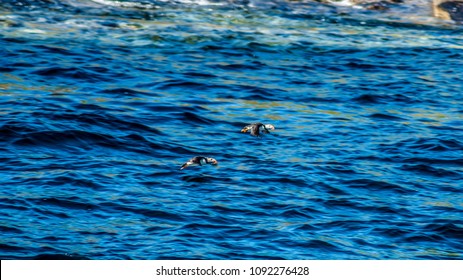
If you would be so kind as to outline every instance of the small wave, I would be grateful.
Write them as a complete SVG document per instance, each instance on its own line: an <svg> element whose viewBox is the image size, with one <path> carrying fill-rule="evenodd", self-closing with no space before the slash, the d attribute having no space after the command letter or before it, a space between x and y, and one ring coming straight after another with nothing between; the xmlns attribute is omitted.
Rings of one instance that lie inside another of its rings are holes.
<svg viewBox="0 0 463 280"><path fill-rule="evenodd" d="M30 133L33 131L32 130L20 124L20 123L15 122L13 123L8 123L0 127L0 142L8 142L13 140L17 138L23 133Z"/></svg>
<svg viewBox="0 0 463 280"><path fill-rule="evenodd" d="M406 194L410 192L407 188L402 187L402 186L386 182L373 180L369 179L356 179L352 180L347 180L343 183L347 185L346 186L350 188L354 188L365 189L373 191L389 191L396 192L402 194Z"/></svg>
<svg viewBox="0 0 463 280"><path fill-rule="evenodd" d="M181 179L182 180L186 182L202 183L221 182L229 182L233 181L232 179L228 178L223 178L211 176L202 175L200 176L192 176L188 175L190 176L182 176Z"/></svg>
<svg viewBox="0 0 463 280"><path fill-rule="evenodd" d="M443 237L443 238L454 239L459 242L463 241L463 227L451 222L448 222L444 223L432 224L425 226L424 230L429 231L430 231Z"/></svg>
<svg viewBox="0 0 463 280"><path fill-rule="evenodd" d="M240 93L235 95L241 96L241 99L248 100L278 101L283 99L281 96L287 92L281 89L271 89L248 85L241 85L239 86L234 86L234 90ZM234 96L229 96L230 100ZM244 95L248 93L250 95Z"/></svg>
<svg viewBox="0 0 463 280"><path fill-rule="evenodd" d="M56 217L62 219L67 219L72 218L64 211L68 211L67 210L63 210L62 212L53 211L49 209L45 208L46 209L40 208L34 208L34 210L36 213L48 218L52 217Z"/></svg>
<svg viewBox="0 0 463 280"><path fill-rule="evenodd" d="M276 46L271 45L273 44L269 44L258 42L250 42L246 44L246 48L248 48L250 52L251 53L258 52L275 54L280 52L280 49ZM254 66L257 67L256 70L261 69L259 66Z"/></svg>
<svg viewBox="0 0 463 280"><path fill-rule="evenodd" d="M206 124L211 124L215 123L215 121L211 119L201 116L198 115L194 113L189 112L185 112L181 114L181 119L185 122L189 123Z"/></svg>
<svg viewBox="0 0 463 280"><path fill-rule="evenodd" d="M342 66L346 66L348 68L357 69L368 70L372 70L377 68L379 67L371 64L370 64L362 62L349 62L345 64Z"/></svg>
<svg viewBox="0 0 463 280"><path fill-rule="evenodd" d="M377 234L381 236L383 235L389 237L393 238L397 238L401 239L409 235L412 231L408 229L396 228L374 228L371 233L373 234Z"/></svg>
<svg viewBox="0 0 463 280"><path fill-rule="evenodd" d="M45 180L44 183L45 184L49 186L62 186L68 184L72 184L73 186L82 187L93 189L100 189L104 188L103 186L90 180L81 178L77 178L74 176L69 176L64 175L60 176L57 176L52 178L48 180Z"/></svg>
<svg viewBox="0 0 463 280"><path fill-rule="evenodd" d="M48 77L51 76L63 77L68 78L78 79L92 81L96 81L96 75L81 69L72 67L67 68L57 67L48 67L48 68L37 70L32 73L35 74Z"/></svg>
<svg viewBox="0 0 463 280"><path fill-rule="evenodd" d="M364 206L363 204L358 202L354 202L353 200L346 198L339 198L337 199L331 199L316 201L321 203L329 208L336 207L344 208L359 209L363 208Z"/></svg>
<svg viewBox="0 0 463 280"><path fill-rule="evenodd" d="M284 209L288 206L285 203L281 203L277 201L270 201L266 202L262 202L255 206L265 210L266 211L279 210Z"/></svg>
<svg viewBox="0 0 463 280"><path fill-rule="evenodd" d="M169 81L163 82L159 84L156 84L157 91L158 90L170 90L174 88L182 88L200 90L204 90L208 88L208 85L204 83L195 82L191 81L179 80L171 80Z"/></svg>
<svg viewBox="0 0 463 280"><path fill-rule="evenodd" d="M57 120L76 120L82 123L87 124L94 125L98 127L104 127L112 130L117 129L121 131L128 132L139 132L151 134L161 135L162 133L157 129L152 127L145 124L139 120L135 120L130 117L125 116L125 119L123 119L114 115L105 113L82 113L80 114L62 114L58 115L52 114L53 115L48 114L49 118Z"/></svg>
<svg viewBox="0 0 463 280"><path fill-rule="evenodd" d="M138 208L134 207L126 206L124 202L118 203L108 202L104 202L99 205L100 209L104 209L107 211L120 213L123 212L128 212L132 213L137 214L151 218L158 218L167 220L178 221L185 221L185 216L174 213L161 210L157 210L146 208Z"/></svg>
<svg viewBox="0 0 463 280"><path fill-rule="evenodd" d="M297 186L301 187L306 186L307 186L308 182L302 179L294 178L282 177L278 177L270 176L263 178L259 178L258 176L254 177L256 178L250 177L246 179L250 181L265 183L267 182L279 183Z"/></svg>
<svg viewBox="0 0 463 280"><path fill-rule="evenodd" d="M38 255L37 255L30 257L30 259L35 260L88 260L90 259L84 256L71 254L40 254Z"/></svg>
<svg viewBox="0 0 463 280"><path fill-rule="evenodd" d="M159 130L153 127L147 125L140 119L135 119L130 116L125 116L121 117L111 114L104 113L100 112L101 113L91 113L71 114L49 115L51 119L57 119L76 120L83 123L97 126L98 127L104 127L112 130L117 129L121 131L128 132L137 132L146 133L150 135L154 134L159 135L163 134Z"/></svg>
<svg viewBox="0 0 463 280"><path fill-rule="evenodd" d="M127 88L113 88L111 89L107 89L100 91L100 93L104 93L121 95L126 96L141 96L146 95L153 96L157 96L157 94L153 93L145 92Z"/></svg>
<svg viewBox="0 0 463 280"><path fill-rule="evenodd" d="M194 230L203 230L207 231L210 230L214 230L227 231L228 228L236 228L236 226L232 225L221 224L203 223L190 223L182 227L182 230L187 230L185 231Z"/></svg>
<svg viewBox="0 0 463 280"><path fill-rule="evenodd" d="M367 212L376 213L377 213L381 215L388 214L395 216L412 217L413 213L402 207L393 207L396 205L386 206L375 206L367 205L369 206L365 206L361 207L363 211Z"/></svg>
<svg viewBox="0 0 463 280"><path fill-rule="evenodd" d="M386 120L397 121L404 120L406 120L400 117L388 114L380 113L376 113L368 116L369 117L373 119Z"/></svg>
<svg viewBox="0 0 463 280"><path fill-rule="evenodd" d="M5 209L12 209L20 211L25 211L29 209L28 205L24 205L26 204L24 201L16 199L2 198L0 198L0 205Z"/></svg>
<svg viewBox="0 0 463 280"><path fill-rule="evenodd" d="M463 166L463 162L460 158L456 159L443 159L439 158L413 157L409 157L411 158L406 158L401 160L406 163L417 164L424 164L435 165L435 164L451 166Z"/></svg>
<svg viewBox="0 0 463 280"><path fill-rule="evenodd" d="M401 146L405 146L409 148L414 150L437 151L437 152L442 151L450 151L463 150L463 145L460 141L456 140L450 140L435 138L412 138L405 140L398 143L395 145Z"/></svg>
<svg viewBox="0 0 463 280"><path fill-rule="evenodd" d="M348 195L348 193L340 188L324 184L323 187L324 190L328 193L332 195Z"/></svg>
<svg viewBox="0 0 463 280"><path fill-rule="evenodd" d="M335 221L319 223L315 224L317 227L321 227L325 229L339 229L353 231L360 230L364 229L363 223L366 221L358 220L341 220L339 221Z"/></svg>
<svg viewBox="0 0 463 280"><path fill-rule="evenodd" d="M76 197L62 198L56 198L50 197L52 198L47 198L37 199L35 200L38 205L47 205L58 206L64 208L76 209L81 210L93 210L99 207L95 206L97 205L76 201L80 199Z"/></svg>
<svg viewBox="0 0 463 280"><path fill-rule="evenodd" d="M4 67L0 67L0 73L7 73L16 71L18 69L11 67L6 66L8 67L6 67L2 66Z"/></svg>
<svg viewBox="0 0 463 280"><path fill-rule="evenodd" d="M318 230L319 228L315 226L308 224L304 224L297 227L298 232L299 231L306 232L311 232L315 230Z"/></svg>
<svg viewBox="0 0 463 280"><path fill-rule="evenodd" d="M456 151L462 150L461 141L449 141L444 139L434 138L409 138L395 143L383 143L378 145L380 152L389 154L392 160L404 163L419 164L439 165L458 166L462 166L461 158Z"/></svg>
<svg viewBox="0 0 463 280"><path fill-rule="evenodd" d="M187 72L182 74L184 75L184 76L196 78L206 78L208 79L217 78L217 76L212 74L199 72Z"/></svg>
<svg viewBox="0 0 463 280"><path fill-rule="evenodd" d="M4 233L8 233L19 234L23 232L23 231L15 227L11 227L3 225L0 225L0 231Z"/></svg>
<svg viewBox="0 0 463 280"><path fill-rule="evenodd" d="M403 240L407 242L414 243L419 243L424 242L422 243L429 242L433 243L437 242L441 242L445 240L443 237L437 234L431 234L415 233L404 238Z"/></svg>
<svg viewBox="0 0 463 280"><path fill-rule="evenodd" d="M69 56L76 55L76 54L72 52L68 49L62 46L44 45L32 45L36 48L41 50L41 51L50 53L54 55L58 54L63 55Z"/></svg>
<svg viewBox="0 0 463 280"><path fill-rule="evenodd" d="M110 146L114 146L118 142L114 137L107 135L78 130L66 130L64 131L48 131L34 132L26 133L17 138L21 138L13 142L15 145L26 146L40 146L44 145L51 146L61 146L71 144L78 146L90 147L92 145L105 144Z"/></svg>
<svg viewBox="0 0 463 280"><path fill-rule="evenodd" d="M245 216L248 215L256 217L259 217L268 216L268 213L259 211L255 211L250 209L242 208L234 208L226 206L216 205L211 205L213 206L208 206L207 209L211 210L218 213L222 215L241 215Z"/></svg>
<svg viewBox="0 0 463 280"><path fill-rule="evenodd" d="M144 153L148 150L143 151L137 148L141 146L145 146L155 150L166 150L169 145L165 146L150 142L140 135L140 133L151 135L162 135L161 131L143 124L122 119L107 115L83 113L79 115L69 114L46 114L48 118L62 122L65 120L70 122L78 120L81 124L94 125L96 130L105 127L110 130L118 129L129 134L117 138L106 133L85 131L76 129L59 131L42 131L36 132L22 126L8 125L1 128L5 133L5 140L0 137L0 141L10 141L15 145L19 146L38 147L45 146L58 149L64 149L83 148L87 150L93 148L97 147L131 151L139 153Z"/></svg>
<svg viewBox="0 0 463 280"><path fill-rule="evenodd" d="M101 106L96 104L80 103L78 104L76 104L74 108L79 111L93 111L102 112L106 109L105 108Z"/></svg>
<svg viewBox="0 0 463 280"><path fill-rule="evenodd" d="M359 174L358 172L353 169L353 167L346 165L335 164L331 164L331 165L321 167L321 169L326 171L330 173L335 175L338 174L338 175L341 174L348 175L348 174L352 175Z"/></svg>
<svg viewBox="0 0 463 280"><path fill-rule="evenodd" d="M308 249L308 248L317 249L321 251L330 251L330 252L334 251L341 252L345 252L335 244L334 243L321 240L310 240L310 241L302 245L301 246Z"/></svg>
<svg viewBox="0 0 463 280"><path fill-rule="evenodd" d="M363 94L351 99L354 101L363 104L387 104L393 102L408 103L414 101L411 98L401 94L385 95L367 94Z"/></svg>
<svg viewBox="0 0 463 280"><path fill-rule="evenodd" d="M214 68L223 69L221 70L230 71L237 71L241 72L242 71L257 70L261 69L261 65L247 64L240 64L234 63L236 64L219 64L214 66Z"/></svg>
<svg viewBox="0 0 463 280"><path fill-rule="evenodd" d="M0 248L1 250L10 251L19 251L25 249L21 247L8 244L6 244L0 243Z"/></svg>
<svg viewBox="0 0 463 280"><path fill-rule="evenodd" d="M441 168L433 167L429 165L423 164L404 164L406 165L402 165L401 169L408 171L429 175L441 178L444 177L449 177L463 180L463 175L459 172L448 170Z"/></svg>
<svg viewBox="0 0 463 280"><path fill-rule="evenodd" d="M281 213L281 217L282 216L286 218L299 218L308 219L312 219L316 218L312 215L309 215L309 214L303 211L296 209L289 209L291 210L287 210Z"/></svg>

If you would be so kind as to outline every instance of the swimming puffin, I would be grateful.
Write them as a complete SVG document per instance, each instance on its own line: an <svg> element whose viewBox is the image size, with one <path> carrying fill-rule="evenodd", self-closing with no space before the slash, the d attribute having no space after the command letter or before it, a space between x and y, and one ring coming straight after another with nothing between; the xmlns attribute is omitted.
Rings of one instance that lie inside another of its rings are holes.
<svg viewBox="0 0 463 280"><path fill-rule="evenodd" d="M204 164L208 164L217 165L218 163L218 161L213 158L200 156L196 156L191 159L183 164L180 169L181 170L191 165L197 165L201 166Z"/></svg>
<svg viewBox="0 0 463 280"><path fill-rule="evenodd" d="M261 137L261 134L269 133L270 131L275 129L275 127L273 125L269 124L258 123L254 123L244 127L241 131L243 133L249 132L247 131L250 130L250 133L252 136Z"/></svg>

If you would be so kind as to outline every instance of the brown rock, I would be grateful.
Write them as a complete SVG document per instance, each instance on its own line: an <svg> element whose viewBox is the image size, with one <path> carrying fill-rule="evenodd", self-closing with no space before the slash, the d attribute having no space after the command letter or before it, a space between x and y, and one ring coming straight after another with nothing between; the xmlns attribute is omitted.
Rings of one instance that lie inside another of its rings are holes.
<svg viewBox="0 0 463 280"><path fill-rule="evenodd" d="M463 0L433 0L433 8L434 16L442 19L449 20L453 20L459 22L463 22Z"/></svg>

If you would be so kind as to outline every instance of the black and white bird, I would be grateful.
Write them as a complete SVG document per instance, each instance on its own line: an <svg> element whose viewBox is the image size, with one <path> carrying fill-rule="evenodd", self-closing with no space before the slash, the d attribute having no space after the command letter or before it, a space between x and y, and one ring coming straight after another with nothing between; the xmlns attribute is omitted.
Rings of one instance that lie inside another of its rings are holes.
<svg viewBox="0 0 463 280"><path fill-rule="evenodd" d="M208 164L217 165L218 163L218 161L216 159L208 157L198 156L196 156L191 159L183 164L180 169L181 170L189 166L194 165L198 165L200 166Z"/></svg>
<svg viewBox="0 0 463 280"><path fill-rule="evenodd" d="M262 133L263 134L270 133L270 131L275 130L275 127L273 125L269 124L258 123L254 123L244 127L241 131L243 133L245 133L249 131L252 136L260 137Z"/></svg>

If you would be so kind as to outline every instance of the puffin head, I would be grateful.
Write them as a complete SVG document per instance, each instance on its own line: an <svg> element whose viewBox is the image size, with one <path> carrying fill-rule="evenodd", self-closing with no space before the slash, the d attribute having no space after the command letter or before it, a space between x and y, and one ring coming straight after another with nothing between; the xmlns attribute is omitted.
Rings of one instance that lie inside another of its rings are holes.
<svg viewBox="0 0 463 280"><path fill-rule="evenodd" d="M265 130L271 131L275 130L275 127L274 126L270 124L267 124L263 126L267 129Z"/></svg>
<svg viewBox="0 0 463 280"><path fill-rule="evenodd" d="M212 158L206 158L207 163L214 165L217 165L218 163L218 161L216 159Z"/></svg>

